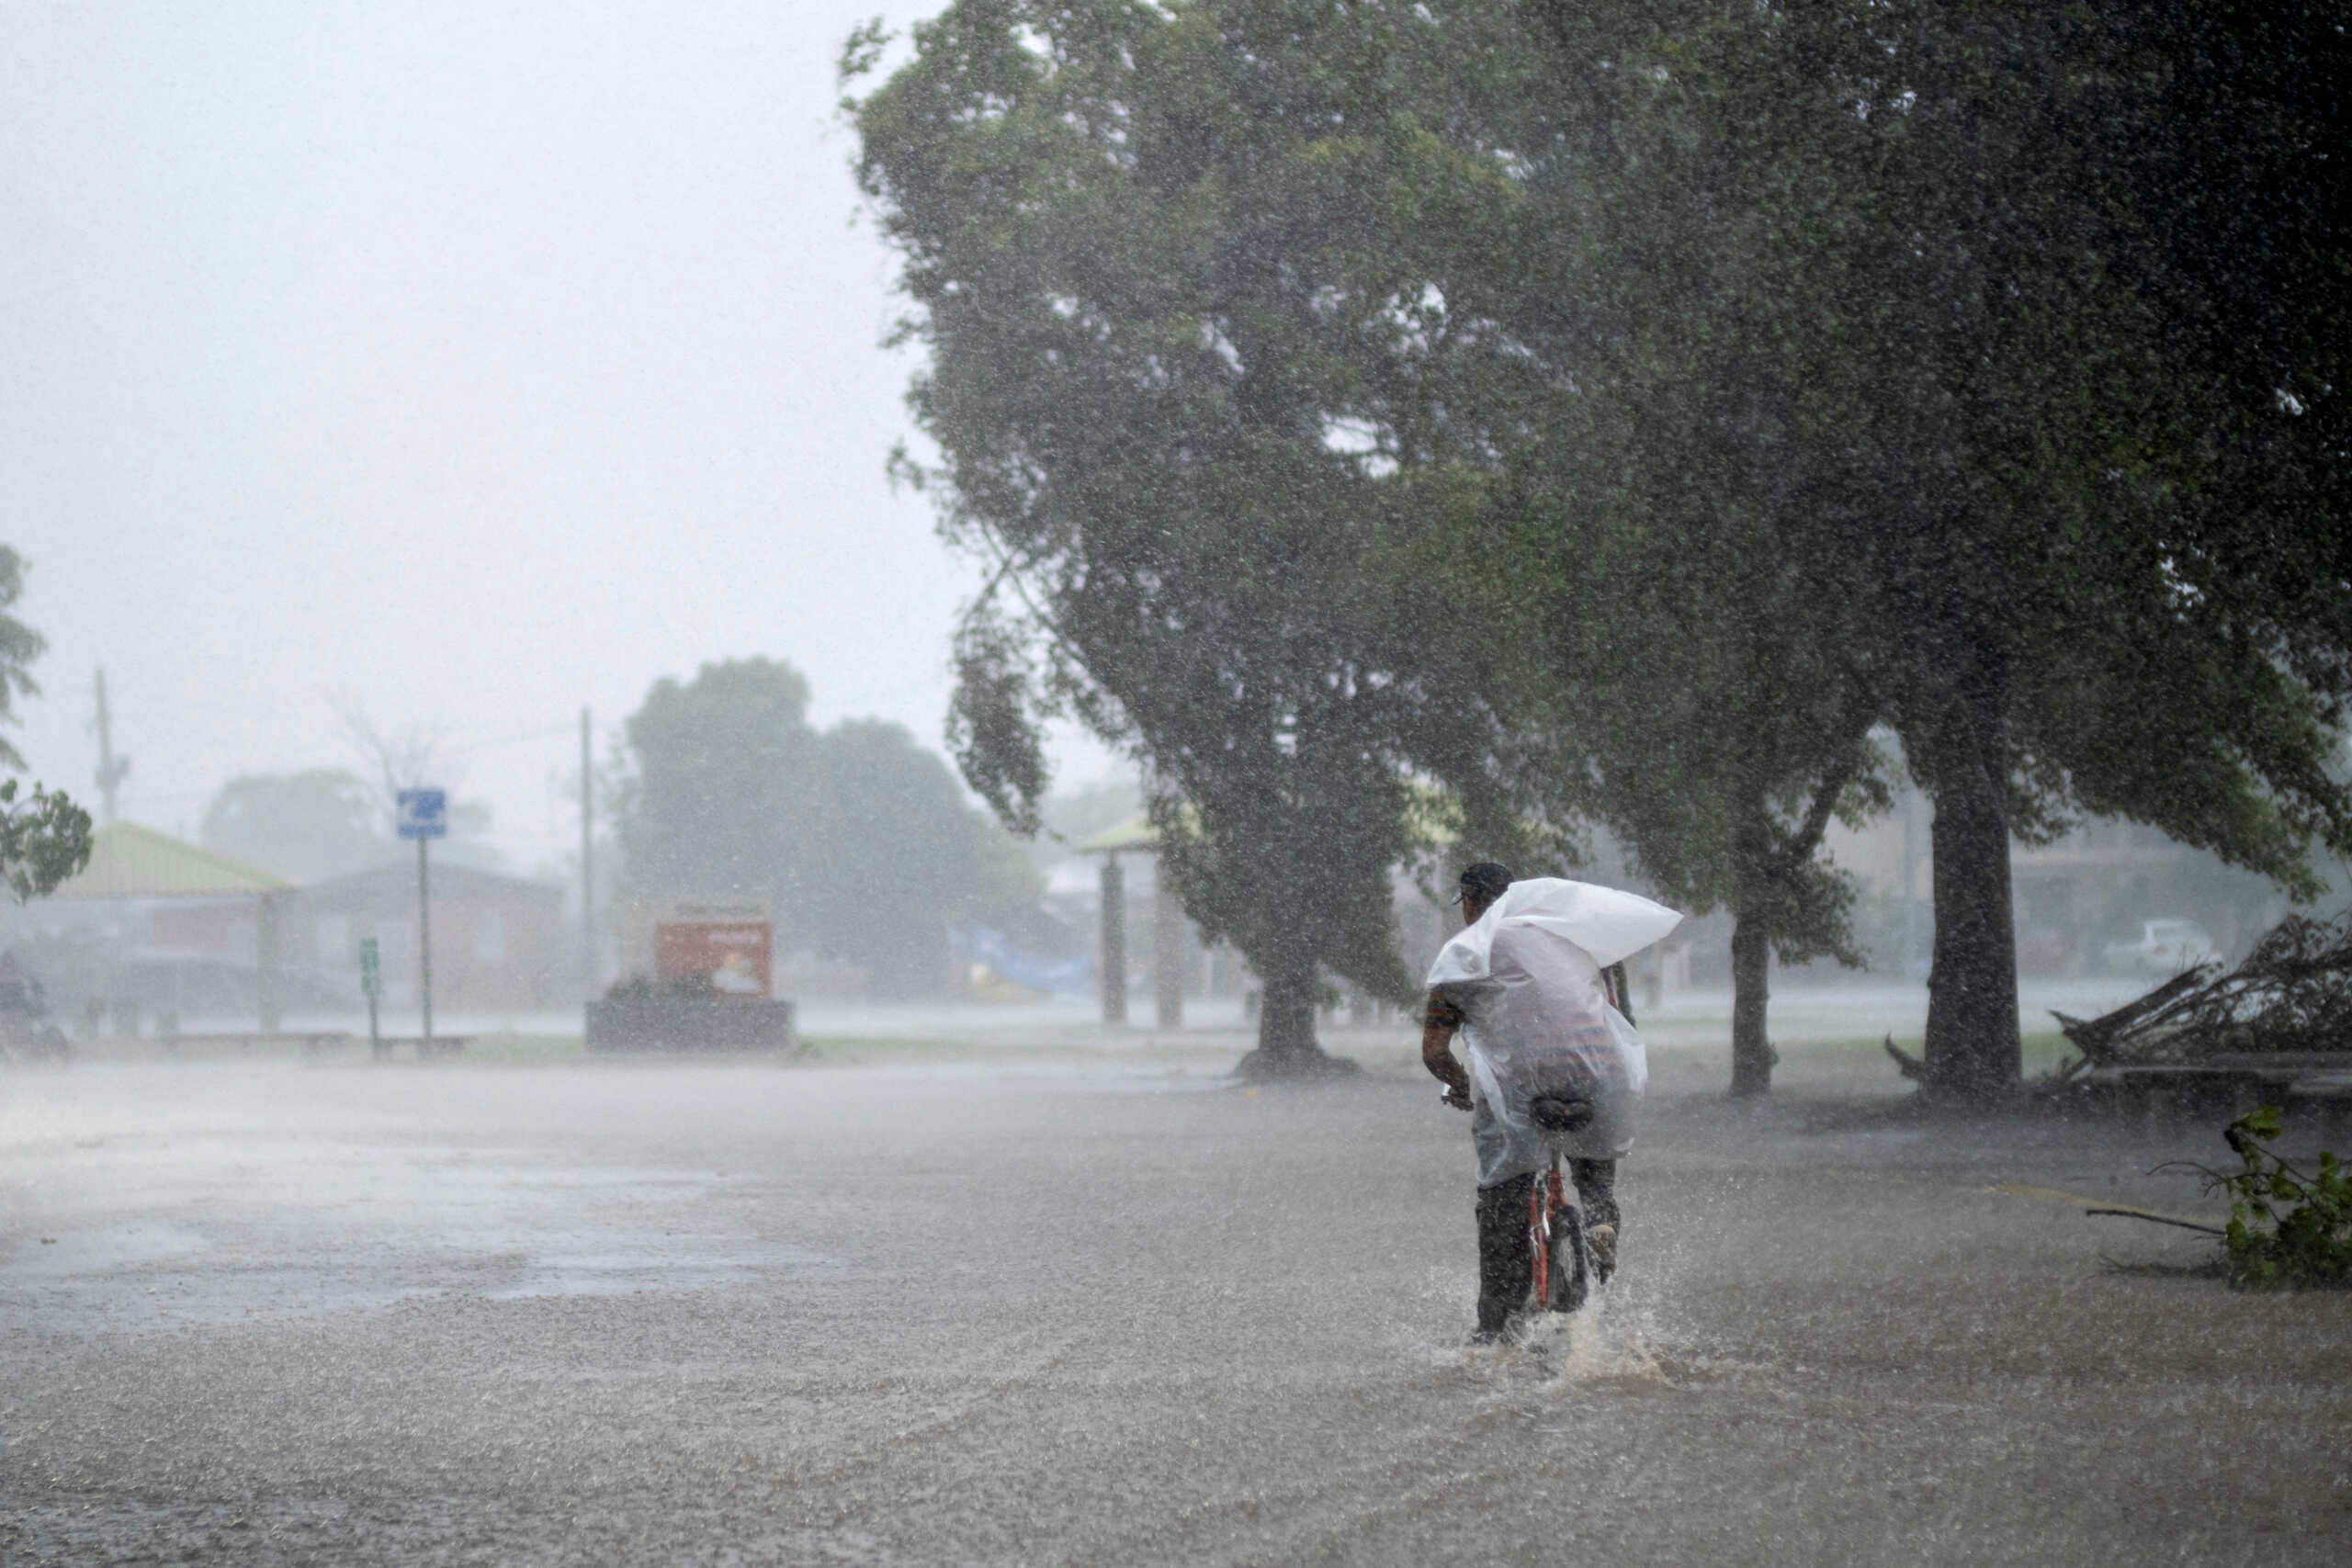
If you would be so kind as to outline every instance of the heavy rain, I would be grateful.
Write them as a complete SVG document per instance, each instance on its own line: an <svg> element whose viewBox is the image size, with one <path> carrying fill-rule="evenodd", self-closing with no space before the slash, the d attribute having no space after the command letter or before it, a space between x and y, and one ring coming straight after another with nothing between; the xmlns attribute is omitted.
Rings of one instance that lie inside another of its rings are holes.
<svg viewBox="0 0 2352 1568"><path fill-rule="evenodd" d="M2352 1547L2352 522L2351 16L2340 4L1233 0L335 6L257 0L233 7L0 6L0 1562L32 1563L2324 1563Z"/></svg>

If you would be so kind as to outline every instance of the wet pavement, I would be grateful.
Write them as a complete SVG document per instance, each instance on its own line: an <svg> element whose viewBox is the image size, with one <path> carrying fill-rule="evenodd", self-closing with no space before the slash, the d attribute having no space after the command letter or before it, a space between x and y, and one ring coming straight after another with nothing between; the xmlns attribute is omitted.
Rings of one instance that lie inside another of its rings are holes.
<svg viewBox="0 0 2352 1568"><path fill-rule="evenodd" d="M1403 1071L1317 1089L1246 1092L1188 1075L928 1073L893 1067L93 1065L0 1077L0 1561L13 1563L1119 1562L1247 1563L2330 1562L2352 1550L2352 1296L2238 1296L2193 1273L2200 1238L1988 1190L2005 1182L2207 1213L2191 1179L2142 1174L2162 1158L2220 1150L2207 1131L1916 1121L1874 1077L1746 1108L1714 1099L1668 1055L1649 1129L1623 1175L1628 1270L1597 1310L1504 1349L1467 1348L1474 1257L1466 1123Z"/></svg>

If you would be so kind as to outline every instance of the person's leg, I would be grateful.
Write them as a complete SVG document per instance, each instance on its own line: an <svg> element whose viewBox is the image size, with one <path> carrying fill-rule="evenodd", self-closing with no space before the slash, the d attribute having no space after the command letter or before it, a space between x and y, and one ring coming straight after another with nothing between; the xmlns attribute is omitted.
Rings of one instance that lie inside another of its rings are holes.
<svg viewBox="0 0 2352 1568"><path fill-rule="evenodd" d="M1596 1270L1603 1283L1614 1273L1617 1261L1617 1239L1622 1219L1613 1189L1616 1160L1571 1158L1567 1168L1588 1223L1587 1235Z"/></svg>
<svg viewBox="0 0 2352 1568"><path fill-rule="evenodd" d="M1590 1224L1618 1226L1622 1223L1613 1188L1617 1160L1572 1158L1566 1162L1569 1175L1587 1219Z"/></svg>
<svg viewBox="0 0 2352 1568"><path fill-rule="evenodd" d="M1535 1188L1534 1176L1510 1176L1492 1186L1478 1188L1478 1333L1498 1334L1509 1316L1527 1304L1528 1280L1535 1267L1535 1257L1527 1238L1527 1197Z"/></svg>

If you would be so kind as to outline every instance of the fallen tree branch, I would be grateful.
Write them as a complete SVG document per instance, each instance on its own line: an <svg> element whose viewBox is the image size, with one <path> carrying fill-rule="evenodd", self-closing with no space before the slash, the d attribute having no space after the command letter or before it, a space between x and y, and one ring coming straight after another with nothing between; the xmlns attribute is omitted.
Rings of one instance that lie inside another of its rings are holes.
<svg viewBox="0 0 2352 1568"><path fill-rule="evenodd" d="M2188 1065L2218 1054L2346 1053L2352 1056L2352 914L2329 921L2291 915L2262 938L2242 964L2225 973L2211 964L2188 970L2120 1009L2090 1021L2054 1013L2064 1038L2095 1067Z"/></svg>
<svg viewBox="0 0 2352 1568"><path fill-rule="evenodd" d="M2186 1229L2215 1236L2226 1236L2228 1231L2223 1227L2155 1213L2143 1210L2122 1207L2099 1207L2084 1209L2085 1215L2129 1217Z"/></svg>

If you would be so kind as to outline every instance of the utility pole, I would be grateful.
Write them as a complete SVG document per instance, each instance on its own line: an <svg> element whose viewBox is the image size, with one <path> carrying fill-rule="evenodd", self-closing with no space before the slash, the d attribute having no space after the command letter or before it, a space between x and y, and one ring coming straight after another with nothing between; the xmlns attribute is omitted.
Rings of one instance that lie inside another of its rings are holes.
<svg viewBox="0 0 2352 1568"><path fill-rule="evenodd" d="M420 1056L429 1056L434 1051L432 1011L432 971L430 951L428 838L420 835L417 839L418 852L418 908L421 1021Z"/></svg>
<svg viewBox="0 0 2352 1568"><path fill-rule="evenodd" d="M99 762L96 781L101 795L103 822L110 825L118 819L118 787L130 773L130 763L129 757L119 757L115 754L111 738L110 713L105 673L102 666L96 668L95 682L96 713L95 724L99 748Z"/></svg>
<svg viewBox="0 0 2352 1568"><path fill-rule="evenodd" d="M581 971L584 996L593 999L597 990L598 973L596 936L594 913L592 726L590 709L583 705L581 716L581 812L580 835Z"/></svg>
<svg viewBox="0 0 2352 1568"><path fill-rule="evenodd" d="M411 788L395 792L395 826L398 838L418 842L417 878L418 954L422 1029L419 1049L421 1057L433 1054L431 940L428 845L431 839L445 837L447 831L447 794L442 789Z"/></svg>

